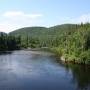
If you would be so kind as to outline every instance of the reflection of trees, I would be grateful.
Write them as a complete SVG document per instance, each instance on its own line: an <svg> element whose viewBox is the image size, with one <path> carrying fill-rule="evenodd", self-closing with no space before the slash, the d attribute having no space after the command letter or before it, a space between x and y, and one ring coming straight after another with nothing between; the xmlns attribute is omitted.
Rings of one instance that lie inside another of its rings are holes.
<svg viewBox="0 0 90 90"><path fill-rule="evenodd" d="M88 87L90 84L90 66L82 65L76 65L70 64L69 66L72 72L73 78L73 82L75 83L76 81L77 85L77 88L80 90L89 90Z"/></svg>
<svg viewBox="0 0 90 90"><path fill-rule="evenodd" d="M83 65L73 64L67 63L69 64L65 63L60 62L62 61L58 61L57 60L58 64L59 62L62 67L66 67L66 69L67 73L70 69L72 73L72 78L73 76L72 81L72 82L77 85L77 89L75 90L90 90L90 66L88 65Z"/></svg>
<svg viewBox="0 0 90 90"><path fill-rule="evenodd" d="M11 54L14 52L12 51L0 51L0 55L4 55Z"/></svg>
<svg viewBox="0 0 90 90"><path fill-rule="evenodd" d="M41 57L41 55L39 54L32 54L32 55L31 59L34 60L40 59Z"/></svg>

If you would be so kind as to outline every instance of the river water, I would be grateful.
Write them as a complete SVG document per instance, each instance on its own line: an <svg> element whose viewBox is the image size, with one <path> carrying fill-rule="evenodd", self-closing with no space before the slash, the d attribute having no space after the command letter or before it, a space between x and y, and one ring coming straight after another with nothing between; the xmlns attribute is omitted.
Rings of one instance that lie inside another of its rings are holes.
<svg viewBox="0 0 90 90"><path fill-rule="evenodd" d="M1 54L0 57L0 90L90 90L90 66L80 65L68 64L64 64L59 61L53 54L47 52L39 51L26 51L22 50L20 51L14 51L10 53L5 54Z"/></svg>

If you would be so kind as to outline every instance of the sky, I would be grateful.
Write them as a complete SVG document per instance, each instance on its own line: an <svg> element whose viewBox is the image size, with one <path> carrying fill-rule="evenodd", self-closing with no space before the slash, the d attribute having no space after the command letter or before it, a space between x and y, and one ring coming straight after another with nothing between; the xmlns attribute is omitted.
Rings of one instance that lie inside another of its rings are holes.
<svg viewBox="0 0 90 90"><path fill-rule="evenodd" d="M5 32L7 33L20 28L26 27L37 26L41 26L50 27L56 25L64 24L69 23L79 23L84 22L82 23L90 22L90 0L0 0L0 31Z"/></svg>

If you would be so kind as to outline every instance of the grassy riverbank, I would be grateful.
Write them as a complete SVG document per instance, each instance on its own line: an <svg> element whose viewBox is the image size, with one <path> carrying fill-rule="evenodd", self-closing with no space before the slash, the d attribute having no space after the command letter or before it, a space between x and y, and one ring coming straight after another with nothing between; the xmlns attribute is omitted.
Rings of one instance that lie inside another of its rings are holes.
<svg viewBox="0 0 90 90"><path fill-rule="evenodd" d="M90 50L82 52L79 54L78 53L76 57L76 53L72 52L75 54L69 54L64 52L63 49L62 49L58 47L54 48L56 47L52 48L51 47L51 51L55 53L57 57L58 56L59 57L61 61L66 62L80 64L90 64ZM79 52L80 52L80 51L79 50Z"/></svg>

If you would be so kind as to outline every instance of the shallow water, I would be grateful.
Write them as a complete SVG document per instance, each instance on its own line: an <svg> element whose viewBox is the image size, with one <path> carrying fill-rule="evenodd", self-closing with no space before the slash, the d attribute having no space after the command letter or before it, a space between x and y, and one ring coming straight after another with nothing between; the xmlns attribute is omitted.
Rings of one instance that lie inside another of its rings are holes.
<svg viewBox="0 0 90 90"><path fill-rule="evenodd" d="M79 65L75 65L69 64L70 65L64 64L63 64L56 59L53 54L47 52L39 51L26 51L20 50L22 51L15 51L11 53L7 54L4 54L0 55L0 90L90 90L90 67L88 66Z"/></svg>

